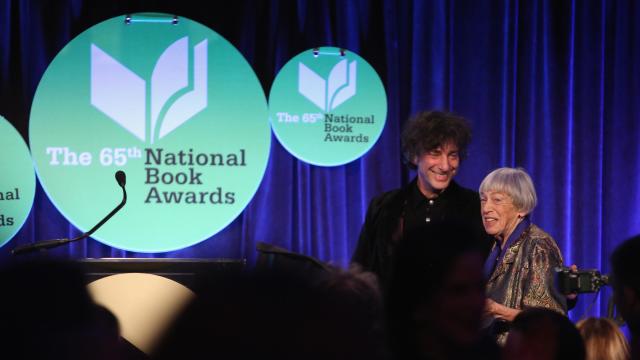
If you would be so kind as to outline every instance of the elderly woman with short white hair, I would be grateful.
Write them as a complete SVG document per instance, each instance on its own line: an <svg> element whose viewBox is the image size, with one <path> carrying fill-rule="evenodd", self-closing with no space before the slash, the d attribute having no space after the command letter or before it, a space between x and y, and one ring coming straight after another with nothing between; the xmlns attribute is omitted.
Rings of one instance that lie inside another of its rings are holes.
<svg viewBox="0 0 640 360"><path fill-rule="evenodd" d="M503 343L508 332L509 324L521 310L532 307L548 308L566 314L566 298L553 286L554 268L562 265L563 261L561 253L554 239L548 234L530 221L529 215L536 205L537 198L534 186L528 174L522 168L499 168L487 175L480 185L481 213L485 231L496 240L491 252L485 263L485 274L488 279L486 293L488 298L486 308L490 332L496 337L499 343Z"/></svg>

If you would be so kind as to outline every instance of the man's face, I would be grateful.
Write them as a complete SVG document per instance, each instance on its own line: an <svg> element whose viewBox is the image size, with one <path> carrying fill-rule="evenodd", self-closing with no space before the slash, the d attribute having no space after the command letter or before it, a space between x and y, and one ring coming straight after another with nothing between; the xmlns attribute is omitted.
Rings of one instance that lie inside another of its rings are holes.
<svg viewBox="0 0 640 360"><path fill-rule="evenodd" d="M456 173L460 163L459 148L452 142L448 142L443 145L417 156L413 160L413 164L416 165L418 173L418 185L422 193L428 196L432 196L447 188Z"/></svg>

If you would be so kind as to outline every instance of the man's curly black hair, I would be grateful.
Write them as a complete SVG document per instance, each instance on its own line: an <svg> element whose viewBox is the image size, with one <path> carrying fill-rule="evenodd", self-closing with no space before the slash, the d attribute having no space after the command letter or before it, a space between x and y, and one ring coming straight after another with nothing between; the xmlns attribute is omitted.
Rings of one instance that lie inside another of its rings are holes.
<svg viewBox="0 0 640 360"><path fill-rule="evenodd" d="M402 133L401 140L403 159L410 168L415 169L416 167L412 162L415 157L444 145L449 142L453 143L458 147L460 158L465 159L467 152L467 147L471 139L471 130L467 121L462 117L447 112L435 111L425 111L416 114L408 121Z"/></svg>

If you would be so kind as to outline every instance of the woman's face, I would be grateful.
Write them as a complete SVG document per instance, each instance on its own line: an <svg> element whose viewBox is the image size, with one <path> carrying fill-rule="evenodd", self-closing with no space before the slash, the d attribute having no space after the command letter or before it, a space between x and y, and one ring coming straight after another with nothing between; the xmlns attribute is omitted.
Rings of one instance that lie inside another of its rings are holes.
<svg viewBox="0 0 640 360"><path fill-rule="evenodd" d="M489 234L501 239L505 239L514 230L519 218L524 217L525 213L519 210L514 206L512 198L508 195L504 193L495 191L489 191L480 193L481 205L481 213L485 230Z"/></svg>

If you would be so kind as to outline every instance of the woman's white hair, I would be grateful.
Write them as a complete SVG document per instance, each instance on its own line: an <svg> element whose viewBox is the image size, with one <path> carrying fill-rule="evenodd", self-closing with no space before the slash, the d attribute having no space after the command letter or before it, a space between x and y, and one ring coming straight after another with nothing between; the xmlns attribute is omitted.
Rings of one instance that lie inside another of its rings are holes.
<svg viewBox="0 0 640 360"><path fill-rule="evenodd" d="M500 192L508 195L512 198L513 203L517 210L522 211L528 214L534 209L537 204L537 197L534 185L530 177L523 168L513 168L503 167L493 171L486 176L480 185L479 189L480 193L495 192Z"/></svg>

